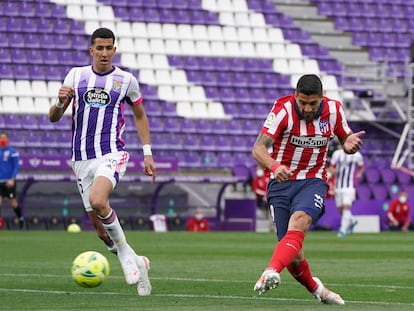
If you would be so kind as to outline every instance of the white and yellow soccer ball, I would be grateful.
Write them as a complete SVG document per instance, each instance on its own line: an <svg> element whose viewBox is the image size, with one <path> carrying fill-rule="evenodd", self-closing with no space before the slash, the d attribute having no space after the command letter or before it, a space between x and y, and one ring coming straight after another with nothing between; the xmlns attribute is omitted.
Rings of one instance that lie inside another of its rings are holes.
<svg viewBox="0 0 414 311"><path fill-rule="evenodd" d="M98 252L94 251L87 251L80 254L73 260L72 264L71 273L73 278L77 284L83 287L90 288L97 287L108 277L110 272L110 268L109 263L105 256Z"/></svg>
<svg viewBox="0 0 414 311"><path fill-rule="evenodd" d="M67 231L71 233L77 233L81 232L81 228L78 224L74 223L70 224L67 228Z"/></svg>

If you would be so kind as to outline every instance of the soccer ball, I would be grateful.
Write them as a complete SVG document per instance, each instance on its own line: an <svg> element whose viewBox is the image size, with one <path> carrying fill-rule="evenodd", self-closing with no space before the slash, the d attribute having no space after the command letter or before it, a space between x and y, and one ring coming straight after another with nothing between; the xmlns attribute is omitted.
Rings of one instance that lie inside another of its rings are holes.
<svg viewBox="0 0 414 311"><path fill-rule="evenodd" d="M72 264L71 273L73 278L77 284L83 287L90 288L96 287L100 285L109 275L110 271L109 263L104 255L98 252L94 251L87 251L80 254L73 260Z"/></svg>
<svg viewBox="0 0 414 311"><path fill-rule="evenodd" d="M71 233L77 233L81 232L81 229L79 225L75 223L70 224L67 228L67 231Z"/></svg>

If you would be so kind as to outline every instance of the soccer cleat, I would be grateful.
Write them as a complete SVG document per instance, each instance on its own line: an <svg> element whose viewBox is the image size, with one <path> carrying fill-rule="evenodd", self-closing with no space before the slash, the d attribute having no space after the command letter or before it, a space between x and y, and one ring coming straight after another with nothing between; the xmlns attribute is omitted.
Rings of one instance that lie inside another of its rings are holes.
<svg viewBox="0 0 414 311"><path fill-rule="evenodd" d="M355 227L358 223L358 221L356 220L354 221L352 221L352 222L348 228L347 230L347 234L352 234Z"/></svg>
<svg viewBox="0 0 414 311"><path fill-rule="evenodd" d="M149 296L151 293L152 287L150 281L148 277L148 272L150 269L150 262L148 258L144 256L136 256L136 261L140 271L140 277L137 284L137 291L140 296Z"/></svg>
<svg viewBox="0 0 414 311"><path fill-rule="evenodd" d="M265 269L258 281L256 283L254 287L254 291L258 292L259 294L260 295L271 289L277 288L281 281L280 276L278 272L270 268L266 269Z"/></svg>
<svg viewBox="0 0 414 311"><path fill-rule="evenodd" d="M133 285L138 283L140 277L140 273L138 265L136 260L136 256L137 256L133 250L127 245L122 247L118 248L117 256L121 264L122 269L124 273L125 278L128 285Z"/></svg>
<svg viewBox="0 0 414 311"><path fill-rule="evenodd" d="M313 294L313 295L317 300L323 302L321 303L328 304L345 305L345 303L343 299L338 294L331 291L325 287L319 278L315 277L313 277L314 281L319 285Z"/></svg>
<svg viewBox="0 0 414 311"><path fill-rule="evenodd" d="M337 236L337 237L342 238L346 236L346 233L341 231L338 231Z"/></svg>

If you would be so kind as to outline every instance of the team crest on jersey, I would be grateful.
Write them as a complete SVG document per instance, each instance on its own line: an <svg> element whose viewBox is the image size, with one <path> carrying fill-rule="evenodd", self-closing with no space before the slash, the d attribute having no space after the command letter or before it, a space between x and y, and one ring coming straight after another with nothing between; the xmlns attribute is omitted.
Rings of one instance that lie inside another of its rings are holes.
<svg viewBox="0 0 414 311"><path fill-rule="evenodd" d="M329 122L326 120L319 122L319 127L322 134L325 134L329 133Z"/></svg>
<svg viewBox="0 0 414 311"><path fill-rule="evenodd" d="M99 88L95 88L86 92L84 95L84 102L92 107L94 107L98 108L107 106L110 103L111 99L110 94L109 94L103 89Z"/></svg>
<svg viewBox="0 0 414 311"><path fill-rule="evenodd" d="M114 81L112 86L112 90L119 93L121 90L121 84L122 86L121 82L117 81Z"/></svg>
<svg viewBox="0 0 414 311"><path fill-rule="evenodd" d="M268 127L267 128L271 127L272 124L275 119L276 116L275 113L271 112L268 115L266 121L265 119L264 127Z"/></svg>

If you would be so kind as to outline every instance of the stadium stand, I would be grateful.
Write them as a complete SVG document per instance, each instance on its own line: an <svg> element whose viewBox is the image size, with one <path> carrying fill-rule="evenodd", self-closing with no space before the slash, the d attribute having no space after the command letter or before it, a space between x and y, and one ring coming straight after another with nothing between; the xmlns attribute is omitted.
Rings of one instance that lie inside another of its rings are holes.
<svg viewBox="0 0 414 311"><path fill-rule="evenodd" d="M300 74L316 73L321 76L328 96L342 100L353 128L367 130L366 144L362 150L370 166L363 183L371 190L369 197L373 200L379 190L371 185L412 184L412 176L389 168L397 161L402 149L412 150L412 139L401 134L407 126L411 129L410 100L411 92L406 84L409 50L412 40L414 1L383 0L378 2L358 0L346 2L338 0L323 1L319 0L272 1L268 0L161 0L147 1L125 0L88 0L20 1L4 0L0 4L0 126L9 131L11 140L26 162L32 159L50 159L58 155L63 164L68 157L70 118L69 113L63 123L51 124L47 119L48 109L54 101L62 79L70 67L89 63L88 38L92 31L99 26L111 27L117 35L118 53L115 64L133 73L139 78L153 134L153 150L159 160L178 164L177 171L166 173L168 182L175 175L199 174L234 177L233 182L248 182L254 162L249 153L260 127L275 98L292 91ZM127 121L126 139L130 152L139 153L141 147L134 136L135 128ZM240 163L248 169L240 180ZM371 180L371 169L379 178ZM412 165L409 155L403 164ZM219 209L214 197L212 205Z"/></svg>

